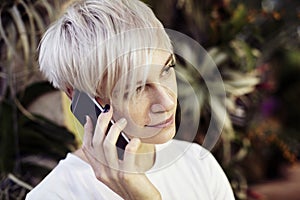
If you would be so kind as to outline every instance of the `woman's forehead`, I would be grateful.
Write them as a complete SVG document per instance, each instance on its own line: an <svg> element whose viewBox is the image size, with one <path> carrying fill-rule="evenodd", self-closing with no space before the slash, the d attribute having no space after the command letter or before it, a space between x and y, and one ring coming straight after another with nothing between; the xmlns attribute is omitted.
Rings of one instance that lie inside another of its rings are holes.
<svg viewBox="0 0 300 200"><path fill-rule="evenodd" d="M120 87L125 86L125 90L126 90L133 86L146 84L145 83L148 81L154 81L160 74L163 67L167 65L174 60L174 56L170 52L158 50L152 53L151 60L147 62L144 62L144 64L137 66L136 66L132 69L124 74L122 74L118 82L117 84L116 82L116 87Z"/></svg>
<svg viewBox="0 0 300 200"><path fill-rule="evenodd" d="M121 56L119 62L118 69L119 74L115 76L113 81L114 83L112 88L111 93L114 97L117 93L117 96L121 95L128 91L134 90L135 87L145 85L146 83L158 81L159 75L160 77L161 72L165 65L169 65L169 63L173 62L174 58L173 54L170 50L160 49L156 48L156 49L141 50L137 50L129 54L132 56L126 57L130 60L127 60L128 64L124 63L125 65L121 64L122 62L122 58ZM137 63L135 59L136 56L141 59Z"/></svg>
<svg viewBox="0 0 300 200"><path fill-rule="evenodd" d="M167 61L171 58L173 58L173 54L171 52L159 49L157 49L153 51L152 57L151 64L164 65L165 65Z"/></svg>
<svg viewBox="0 0 300 200"><path fill-rule="evenodd" d="M175 60L174 55L171 53L166 51L160 50L155 50L151 56L151 60L149 62L145 62L145 64L140 66L135 67L130 75L128 76L129 80L129 81L134 77L136 78L136 82L139 84L142 84L146 77L145 76L149 77L154 74L160 73L163 67L167 65L171 62Z"/></svg>
<svg viewBox="0 0 300 200"><path fill-rule="evenodd" d="M120 74L123 78L128 79L130 79L126 81L132 82L130 81L134 78L136 81L140 81L145 80L145 76L153 71L161 70L161 68L173 61L175 61L175 58L172 52L166 50L160 49L156 49L146 52L147 56L143 56L143 58L139 62L128 64L130 65L127 66L131 68L125 72L127 73ZM136 52L138 56L143 55L142 51L145 51L143 50ZM124 66L120 66L118 67L122 67Z"/></svg>

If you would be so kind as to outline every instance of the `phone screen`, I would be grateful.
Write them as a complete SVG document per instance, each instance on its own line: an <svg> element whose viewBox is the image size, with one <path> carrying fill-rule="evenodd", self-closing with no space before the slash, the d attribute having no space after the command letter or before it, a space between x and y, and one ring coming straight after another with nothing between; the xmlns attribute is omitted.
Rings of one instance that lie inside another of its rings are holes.
<svg viewBox="0 0 300 200"><path fill-rule="evenodd" d="M71 110L74 115L83 126L86 122L86 117L84 116L88 115L91 119L93 123L94 127L97 122L97 119L100 114L104 110L98 102L87 94L76 89L75 88L74 93L71 105ZM125 148L129 141L128 137L122 132L121 132L116 144L117 148L118 154L119 159L123 159L123 156ZM110 127L114 122L115 121L111 120L109 126Z"/></svg>

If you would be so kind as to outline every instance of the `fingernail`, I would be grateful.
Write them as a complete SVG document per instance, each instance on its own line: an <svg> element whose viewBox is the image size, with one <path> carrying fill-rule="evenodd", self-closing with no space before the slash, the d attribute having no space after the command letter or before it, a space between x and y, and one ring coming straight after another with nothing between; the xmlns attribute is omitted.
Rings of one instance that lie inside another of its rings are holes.
<svg viewBox="0 0 300 200"><path fill-rule="evenodd" d="M84 123L87 123L88 119L88 115L85 116L86 122Z"/></svg>
<svg viewBox="0 0 300 200"><path fill-rule="evenodd" d="M119 121L120 124L124 124L128 122L127 121L125 118L121 118Z"/></svg>
<svg viewBox="0 0 300 200"><path fill-rule="evenodd" d="M109 112L110 108L110 105L108 104L107 103L104 107L104 111L102 112L106 113Z"/></svg>
<svg viewBox="0 0 300 200"><path fill-rule="evenodd" d="M133 138L131 141L135 147L138 147L139 146L141 142L139 138Z"/></svg>

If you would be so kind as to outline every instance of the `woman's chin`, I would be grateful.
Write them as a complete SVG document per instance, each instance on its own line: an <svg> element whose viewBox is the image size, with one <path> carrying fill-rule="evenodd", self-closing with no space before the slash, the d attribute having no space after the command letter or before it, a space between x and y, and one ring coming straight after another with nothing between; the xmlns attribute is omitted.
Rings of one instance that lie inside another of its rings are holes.
<svg viewBox="0 0 300 200"><path fill-rule="evenodd" d="M162 144L167 142L171 140L175 135L175 130L176 128L172 126L173 127L171 127L167 130L163 130L161 131L157 134L151 137L147 138L141 138L141 140L143 143L158 144Z"/></svg>

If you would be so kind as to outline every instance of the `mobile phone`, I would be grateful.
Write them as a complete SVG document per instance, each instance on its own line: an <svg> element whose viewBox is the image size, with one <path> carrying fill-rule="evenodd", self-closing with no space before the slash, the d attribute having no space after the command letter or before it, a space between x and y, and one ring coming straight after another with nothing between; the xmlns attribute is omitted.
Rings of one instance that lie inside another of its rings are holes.
<svg viewBox="0 0 300 200"><path fill-rule="evenodd" d="M94 126L96 125L98 116L104 111L104 108L92 97L87 94L87 93L74 89L74 91L71 106L71 110L74 115L82 125L83 127L86 122L86 114L90 117L92 121ZM124 151L126 146L129 142L129 138L126 136L124 132L121 132L116 144L119 159L123 160ZM108 127L109 127L115 123L113 119L110 122Z"/></svg>

